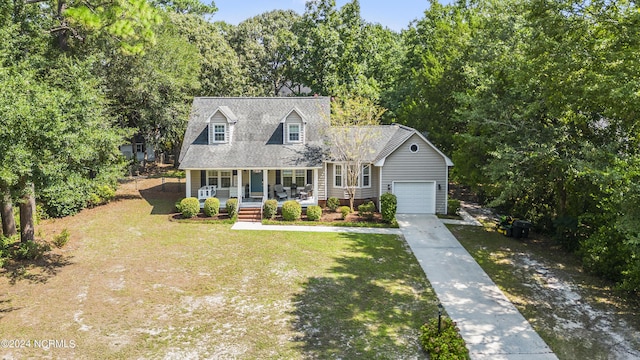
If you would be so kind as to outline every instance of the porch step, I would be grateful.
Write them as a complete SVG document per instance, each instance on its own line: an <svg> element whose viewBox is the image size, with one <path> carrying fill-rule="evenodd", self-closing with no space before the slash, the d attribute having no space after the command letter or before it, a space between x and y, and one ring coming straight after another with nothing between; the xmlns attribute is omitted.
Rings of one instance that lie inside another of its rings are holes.
<svg viewBox="0 0 640 360"><path fill-rule="evenodd" d="M261 209L259 208L245 208L241 207L239 210L237 218L238 221L249 222L257 222L261 221Z"/></svg>

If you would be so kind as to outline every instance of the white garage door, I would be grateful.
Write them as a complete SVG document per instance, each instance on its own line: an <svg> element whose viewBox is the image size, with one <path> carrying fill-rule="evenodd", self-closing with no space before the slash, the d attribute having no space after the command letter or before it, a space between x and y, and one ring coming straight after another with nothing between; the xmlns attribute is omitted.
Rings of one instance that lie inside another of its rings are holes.
<svg viewBox="0 0 640 360"><path fill-rule="evenodd" d="M393 192L397 198L397 213L422 213L435 214L435 182L394 182L393 187Z"/></svg>

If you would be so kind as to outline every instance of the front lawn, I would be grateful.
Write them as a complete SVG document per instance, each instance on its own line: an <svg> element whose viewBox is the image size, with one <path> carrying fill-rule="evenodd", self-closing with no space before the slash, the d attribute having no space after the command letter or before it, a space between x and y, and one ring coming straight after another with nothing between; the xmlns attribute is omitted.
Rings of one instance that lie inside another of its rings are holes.
<svg viewBox="0 0 640 360"><path fill-rule="evenodd" d="M131 193L106 206L87 210L73 217L48 221L39 228L45 236L68 228L72 238L65 247L54 251L46 265L24 263L2 270L0 281L0 339L33 340L59 340L50 347L0 348L1 358L232 358L255 359L346 358L425 358L418 341L419 326L437 312L435 297L419 265L403 240L397 236L324 233L269 232L232 231L229 224L186 224L166 221L176 200L159 190L160 179L149 179L122 186L157 187L141 191L141 197Z"/></svg>

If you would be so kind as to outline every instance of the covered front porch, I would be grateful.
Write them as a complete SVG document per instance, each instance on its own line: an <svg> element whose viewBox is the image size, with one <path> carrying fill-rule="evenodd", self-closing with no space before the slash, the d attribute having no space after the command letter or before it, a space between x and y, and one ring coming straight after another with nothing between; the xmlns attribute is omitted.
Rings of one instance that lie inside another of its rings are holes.
<svg viewBox="0 0 640 360"><path fill-rule="evenodd" d="M264 201L268 199L277 199L280 207L286 200L296 200L304 207L318 204L319 182L319 168L303 168L301 169L193 169L186 171L186 197L198 197L202 202L208 197L215 197L219 199L222 207L226 205L228 199L237 198L240 207L261 207Z"/></svg>

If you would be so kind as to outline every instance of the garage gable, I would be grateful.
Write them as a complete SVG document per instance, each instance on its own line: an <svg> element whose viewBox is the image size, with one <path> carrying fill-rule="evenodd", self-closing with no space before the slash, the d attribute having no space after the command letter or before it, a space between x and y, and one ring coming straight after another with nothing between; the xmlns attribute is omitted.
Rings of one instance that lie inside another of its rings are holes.
<svg viewBox="0 0 640 360"><path fill-rule="evenodd" d="M381 162L381 192L387 191L395 194L398 199L398 213L446 213L447 208L448 168L452 164L450 160L421 135L414 130L413 134L400 144Z"/></svg>

